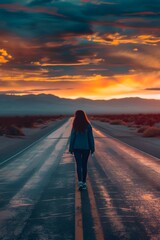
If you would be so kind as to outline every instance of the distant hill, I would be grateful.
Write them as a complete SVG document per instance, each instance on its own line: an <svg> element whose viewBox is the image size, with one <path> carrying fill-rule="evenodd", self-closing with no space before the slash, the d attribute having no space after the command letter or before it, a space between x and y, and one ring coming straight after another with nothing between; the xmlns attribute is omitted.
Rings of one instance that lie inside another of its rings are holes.
<svg viewBox="0 0 160 240"><path fill-rule="evenodd" d="M137 98L126 98L106 100L95 100L80 98L74 100L72 99L60 98L56 96L52 95L41 94L39 95L27 95L23 96L7 95L0 95L0 116L7 115L33 115L44 114L73 114L77 109L81 109L89 113L107 113L105 114L112 113L160 113L160 100L147 99Z"/></svg>

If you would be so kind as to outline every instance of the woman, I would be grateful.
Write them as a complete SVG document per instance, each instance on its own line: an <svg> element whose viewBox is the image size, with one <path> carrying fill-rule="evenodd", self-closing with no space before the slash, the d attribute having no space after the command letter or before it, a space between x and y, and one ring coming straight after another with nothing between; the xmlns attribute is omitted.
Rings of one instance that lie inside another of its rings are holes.
<svg viewBox="0 0 160 240"><path fill-rule="evenodd" d="M76 160L77 169L78 181L79 190L86 189L87 164L90 151L92 155L95 152L94 141L91 125L84 111L78 109L75 113L70 139L70 142L69 151L72 155L73 152Z"/></svg>

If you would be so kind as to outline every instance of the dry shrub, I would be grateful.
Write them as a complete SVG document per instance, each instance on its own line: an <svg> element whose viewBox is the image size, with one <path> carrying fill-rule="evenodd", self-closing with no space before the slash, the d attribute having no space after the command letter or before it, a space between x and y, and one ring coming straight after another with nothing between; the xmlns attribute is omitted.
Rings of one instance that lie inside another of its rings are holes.
<svg viewBox="0 0 160 240"><path fill-rule="evenodd" d="M160 136L160 128L156 127L150 127L146 129L143 133L143 137L155 137Z"/></svg>
<svg viewBox="0 0 160 240"><path fill-rule="evenodd" d="M90 118L89 116L90 120L96 120L98 119L94 116L90 116Z"/></svg>
<svg viewBox="0 0 160 240"><path fill-rule="evenodd" d="M137 131L137 133L144 133L145 130L149 128L149 126L141 126Z"/></svg>
<svg viewBox="0 0 160 240"><path fill-rule="evenodd" d="M44 120L42 119L38 119L37 118L36 123L41 124L45 123L44 122Z"/></svg>
<svg viewBox="0 0 160 240"><path fill-rule="evenodd" d="M123 121L119 119L114 119L116 120L112 120L111 119L110 124L115 125L125 125L127 124Z"/></svg>
<svg viewBox="0 0 160 240"><path fill-rule="evenodd" d="M131 128L138 129L144 126L142 125L138 125L134 123L130 123L126 125Z"/></svg>
<svg viewBox="0 0 160 240"><path fill-rule="evenodd" d="M96 117L98 116L92 116L88 119L93 120L97 120L103 122L109 122L110 120L110 119L100 116Z"/></svg>
<svg viewBox="0 0 160 240"><path fill-rule="evenodd" d="M101 118L100 121L103 122L109 122L109 119L105 118Z"/></svg>
<svg viewBox="0 0 160 240"><path fill-rule="evenodd" d="M15 136L24 136L24 134L21 129L13 125L9 126L6 130L6 134L8 135Z"/></svg>

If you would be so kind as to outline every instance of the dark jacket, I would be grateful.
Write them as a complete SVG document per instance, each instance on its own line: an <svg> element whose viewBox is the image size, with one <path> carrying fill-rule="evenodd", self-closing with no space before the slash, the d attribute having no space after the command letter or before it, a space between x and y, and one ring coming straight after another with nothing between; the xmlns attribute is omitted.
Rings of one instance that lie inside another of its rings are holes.
<svg viewBox="0 0 160 240"><path fill-rule="evenodd" d="M92 130L92 128L90 124L88 124L88 125L84 132L75 131L73 127L71 133L70 137L70 139L69 152L73 153L74 149L87 149L91 151L91 153L93 153L95 149L94 140Z"/></svg>

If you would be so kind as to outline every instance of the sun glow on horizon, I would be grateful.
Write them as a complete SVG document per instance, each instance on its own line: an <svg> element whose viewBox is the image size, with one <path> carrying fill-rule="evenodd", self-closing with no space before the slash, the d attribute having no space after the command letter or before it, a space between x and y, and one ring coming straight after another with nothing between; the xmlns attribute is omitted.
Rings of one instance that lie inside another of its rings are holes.
<svg viewBox="0 0 160 240"><path fill-rule="evenodd" d="M39 72L31 77L32 73L28 72L24 73L15 72L11 77L9 73L5 72L5 86L1 88L0 93L24 95L29 94L52 94L64 98L76 99L77 98L102 99L122 98L127 97L140 97L147 98L160 99L159 82L160 73L155 72L149 73L135 72L131 72L127 74L118 74L111 76L106 76L99 74L94 74L89 76L81 75L71 76L69 75L53 77L53 75L50 79L46 77L44 72ZM24 78L24 80L20 79ZM152 88L149 87L152 86Z"/></svg>
<svg viewBox="0 0 160 240"><path fill-rule="evenodd" d="M0 53L0 94L24 95L29 94L51 94L64 98L76 99L77 98L100 99L108 99L130 97L140 97L150 99L160 99L160 43L158 15L160 5L156 4L150 10L144 2L139 7L138 0L132 9L132 3L122 0L115 4L108 2L95 0L91 1L87 0L83 1L54 1L54 8L52 1L48 1L47 4L43 1L36 1L33 5L28 1L15 2L4 4L0 4L0 12L3 18L0 22L2 29L0 29L0 40L1 44ZM23 22L23 29L19 24ZM33 18L35 22L32 27Z"/></svg>

